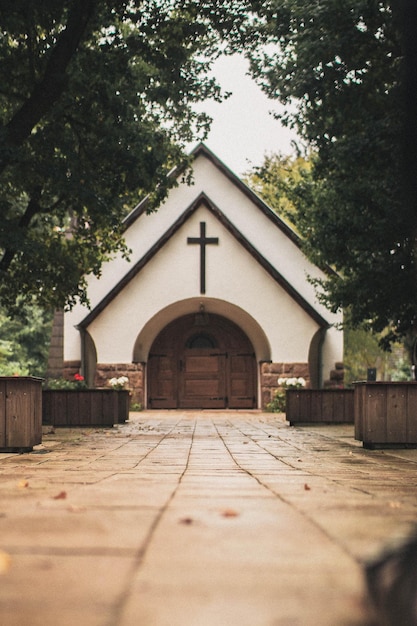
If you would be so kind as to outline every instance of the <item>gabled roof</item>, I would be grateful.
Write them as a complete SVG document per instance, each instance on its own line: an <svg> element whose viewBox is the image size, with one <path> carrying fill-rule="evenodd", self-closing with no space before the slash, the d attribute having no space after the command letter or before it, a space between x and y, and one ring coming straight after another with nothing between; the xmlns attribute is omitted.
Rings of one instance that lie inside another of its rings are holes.
<svg viewBox="0 0 417 626"><path fill-rule="evenodd" d="M301 239L270 207L235 174L210 150L201 142L190 154L191 158L195 159L200 156L204 156L235 186L245 195L246 195L253 204L270 220L294 243L301 248ZM137 219L149 209L149 196L147 196L127 215L123 222L126 229ZM184 172L183 168L174 168L169 176L176 179Z"/></svg>
<svg viewBox="0 0 417 626"><path fill-rule="evenodd" d="M184 225L197 209L203 206L208 209L231 234L246 250L290 296L294 300L305 310L308 315L318 323L320 327L326 328L330 325L317 311L269 262L228 219L224 213L208 197L203 191L194 200L191 204L148 251L122 278L90 312L79 324L79 328L86 328L151 260L180 228ZM141 202L132 213L136 212L134 219L138 218L146 209ZM256 198L261 205L267 206L242 183L243 189L251 195L251 199ZM234 174L230 173L235 184L237 179ZM199 149L207 150L204 146ZM270 209L267 208L269 218ZM282 221L278 219L281 225ZM213 158L218 159L212 155Z"/></svg>

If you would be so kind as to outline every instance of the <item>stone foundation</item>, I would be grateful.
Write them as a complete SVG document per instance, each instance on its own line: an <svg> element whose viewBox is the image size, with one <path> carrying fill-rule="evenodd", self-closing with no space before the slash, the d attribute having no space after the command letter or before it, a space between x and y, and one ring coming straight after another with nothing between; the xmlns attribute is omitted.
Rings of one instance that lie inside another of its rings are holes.
<svg viewBox="0 0 417 626"><path fill-rule="evenodd" d="M129 388L132 394L131 403L144 406L145 365L141 363L131 363L105 364L97 363L94 386L101 388L109 387L108 381L114 377L128 376L129 381ZM278 387L278 378L303 377L306 381L306 388L310 387L309 363L279 363L261 362L260 367L260 384L261 394L260 403L262 410L271 402ZM335 369L331 374L331 380L325 382L324 387L343 387L343 378L344 372L342 363L337 363ZM73 380L75 374L79 373L81 365L80 361L64 361L63 377L69 380Z"/></svg>
<svg viewBox="0 0 417 626"><path fill-rule="evenodd" d="M110 378L118 378L125 375L129 380L127 387L131 392L131 405L140 404L143 408L144 404L144 365L141 363L129 363L107 364L98 363L96 367L94 386L101 388L108 388Z"/></svg>
<svg viewBox="0 0 417 626"><path fill-rule="evenodd" d="M104 364L98 363L96 367L94 382L94 388L110 388L109 381L112 378L118 378L125 375L129 380L127 387L131 392L131 404L140 404L143 408L144 404L144 366L140 363L132 363ZM81 372L81 361L65 361L62 372L62 377L70 381L74 380L74 375Z"/></svg>
<svg viewBox="0 0 417 626"><path fill-rule="evenodd" d="M278 363L262 362L260 366L261 407L263 410L271 402L278 388L278 378L283 377L281 378L303 377L306 381L306 387L309 387L310 381L309 368L308 363Z"/></svg>
<svg viewBox="0 0 417 626"><path fill-rule="evenodd" d="M75 374L79 374L81 369L81 361L77 360L72 361L63 361L63 367L61 376L57 375L56 371L54 377L59 378L62 376L65 380L73 381Z"/></svg>

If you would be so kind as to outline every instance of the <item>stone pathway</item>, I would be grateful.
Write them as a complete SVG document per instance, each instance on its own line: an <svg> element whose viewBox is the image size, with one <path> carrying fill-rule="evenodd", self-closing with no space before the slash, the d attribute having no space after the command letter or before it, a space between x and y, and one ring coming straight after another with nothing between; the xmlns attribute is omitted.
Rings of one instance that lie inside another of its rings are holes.
<svg viewBox="0 0 417 626"><path fill-rule="evenodd" d="M57 429L53 434L44 428L43 443L30 454L0 454L0 626L370 626L370 619L365 600L361 563L380 550L387 541L407 535L417 516L417 450L366 451L353 438L353 426L311 426L290 428L280 416L256 412L197 412L157 411L132 414L128 423L109 429Z"/></svg>

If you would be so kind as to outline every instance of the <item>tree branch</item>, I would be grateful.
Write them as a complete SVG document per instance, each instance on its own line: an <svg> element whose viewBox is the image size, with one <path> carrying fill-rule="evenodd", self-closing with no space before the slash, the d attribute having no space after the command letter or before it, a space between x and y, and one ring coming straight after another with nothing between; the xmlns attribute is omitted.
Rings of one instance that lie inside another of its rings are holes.
<svg viewBox="0 0 417 626"><path fill-rule="evenodd" d="M30 222L34 215L40 212L41 208L39 203L41 195L41 189L37 188L30 199L24 213L21 217L18 223L18 228L23 230L28 228ZM3 256L0 262L0 272L5 272L8 270L13 259L16 254L16 249L12 248L7 248L4 252Z"/></svg>
<svg viewBox="0 0 417 626"><path fill-rule="evenodd" d="M0 173L7 166L11 159L12 150L21 145L30 135L33 129L51 109L59 98L66 87L67 79L66 72L69 64L77 49L92 16L97 0L75 0L69 13L66 27L60 35L47 63L42 80L36 85L31 95L4 128L2 156L0 160Z"/></svg>

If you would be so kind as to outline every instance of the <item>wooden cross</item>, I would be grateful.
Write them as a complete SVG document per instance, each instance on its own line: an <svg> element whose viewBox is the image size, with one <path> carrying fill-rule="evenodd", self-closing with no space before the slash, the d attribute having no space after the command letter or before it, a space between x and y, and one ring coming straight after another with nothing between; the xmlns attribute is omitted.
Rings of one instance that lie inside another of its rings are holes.
<svg viewBox="0 0 417 626"><path fill-rule="evenodd" d="M205 289L206 259L206 245L213 244L218 244L220 240L216 237L206 237L206 222L200 222L200 237L187 237L187 244L200 244L200 293L203 294L205 293Z"/></svg>

